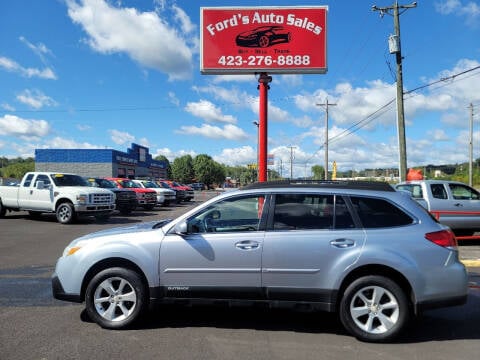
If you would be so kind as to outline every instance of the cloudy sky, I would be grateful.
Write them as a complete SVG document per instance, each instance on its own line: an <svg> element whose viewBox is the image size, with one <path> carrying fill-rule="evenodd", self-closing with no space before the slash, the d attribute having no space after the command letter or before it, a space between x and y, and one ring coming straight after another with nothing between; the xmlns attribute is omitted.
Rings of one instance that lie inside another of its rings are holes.
<svg viewBox="0 0 480 360"><path fill-rule="evenodd" d="M222 164L243 165L256 162L257 144L257 128L253 123L260 116L256 75L201 75L200 70L200 7L328 6L327 39L327 74L274 74L268 95L268 152L275 155L275 169L288 176L292 147L294 176L308 175L312 165L324 165L325 107L317 105L327 102L337 104L329 108L329 160L336 163L340 170L399 166L395 96L396 92L395 57L389 52L388 38L393 32L393 16L372 11L372 6L391 7L395 0L274 1L186 0L18 0L0 2L0 157L32 157L36 148L108 148L125 151L134 143L148 146L152 155L164 155L171 159L186 154L208 154ZM420 0L417 7L404 12L400 15L408 167L468 161L470 104L473 105L474 158L480 157L480 0ZM412 2L400 1L401 6Z"/></svg>

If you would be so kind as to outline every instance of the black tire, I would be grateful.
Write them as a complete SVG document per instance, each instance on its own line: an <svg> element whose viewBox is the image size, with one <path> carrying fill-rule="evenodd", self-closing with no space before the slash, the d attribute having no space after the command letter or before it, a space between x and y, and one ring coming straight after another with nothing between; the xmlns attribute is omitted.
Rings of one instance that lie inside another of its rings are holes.
<svg viewBox="0 0 480 360"><path fill-rule="evenodd" d="M146 288L139 274L134 271L123 268L117 267L104 270L94 276L88 285L85 296L86 308L89 317L103 328L112 329L118 329L127 328L137 321L148 307L148 294Z"/></svg>
<svg viewBox="0 0 480 360"><path fill-rule="evenodd" d="M142 207L146 210L149 210L150 211L154 209L155 205L145 205Z"/></svg>
<svg viewBox="0 0 480 360"><path fill-rule="evenodd" d="M0 218L5 216L6 212L6 208L3 205L0 199Z"/></svg>
<svg viewBox="0 0 480 360"><path fill-rule="evenodd" d="M5 206L3 206L1 199L0 202L0 217L4 217L7 212L7 208L6 210Z"/></svg>
<svg viewBox="0 0 480 360"><path fill-rule="evenodd" d="M388 278L380 276L366 276L356 280L349 285L345 291L340 303L340 319L344 327L353 335L361 341L372 342L383 342L390 341L401 333L407 325L410 318L410 306L404 291L393 281Z"/></svg>
<svg viewBox="0 0 480 360"><path fill-rule="evenodd" d="M75 219L75 211L72 204L68 202L64 202L64 203L59 204L56 210L56 217L58 222L62 224L68 224L72 223Z"/></svg>

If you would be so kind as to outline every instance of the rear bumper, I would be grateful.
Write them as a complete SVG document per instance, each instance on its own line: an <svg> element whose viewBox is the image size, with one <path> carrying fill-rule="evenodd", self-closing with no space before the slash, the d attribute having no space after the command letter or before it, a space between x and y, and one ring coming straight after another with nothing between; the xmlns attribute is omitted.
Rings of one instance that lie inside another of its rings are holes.
<svg viewBox="0 0 480 360"><path fill-rule="evenodd" d="M461 296L451 297L439 299L417 303L416 308L417 312L421 312L427 310L446 307L457 306L464 305L467 301L467 295L463 295Z"/></svg>

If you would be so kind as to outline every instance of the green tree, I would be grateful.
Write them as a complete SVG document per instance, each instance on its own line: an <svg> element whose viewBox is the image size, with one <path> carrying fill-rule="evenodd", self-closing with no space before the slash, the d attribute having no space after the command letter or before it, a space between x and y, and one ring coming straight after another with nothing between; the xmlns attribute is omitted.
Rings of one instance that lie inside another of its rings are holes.
<svg viewBox="0 0 480 360"><path fill-rule="evenodd" d="M21 162L14 162L4 167L0 168L0 176L6 178L10 178L21 179L25 173L35 170L35 164L34 159L30 158Z"/></svg>
<svg viewBox="0 0 480 360"><path fill-rule="evenodd" d="M163 155L159 155L154 158L154 159L160 161L165 161L167 165L166 171L167 175L167 179L172 179L172 170L170 162L167 158L167 157Z"/></svg>
<svg viewBox="0 0 480 360"><path fill-rule="evenodd" d="M190 183L194 179L195 175L193 167L193 158L189 155L185 155L174 159L172 165L172 175L174 179L182 183Z"/></svg>
<svg viewBox="0 0 480 360"><path fill-rule="evenodd" d="M204 154L200 154L195 157L193 161L193 167L195 175L196 180L205 184L210 187L213 183L219 184L223 184L226 176L226 172L225 167L220 164L216 162L208 155Z"/></svg>
<svg viewBox="0 0 480 360"><path fill-rule="evenodd" d="M313 174L313 179L316 180L320 180L324 179L325 175L325 171L323 166L317 165L313 165L315 166L312 166L311 170Z"/></svg>

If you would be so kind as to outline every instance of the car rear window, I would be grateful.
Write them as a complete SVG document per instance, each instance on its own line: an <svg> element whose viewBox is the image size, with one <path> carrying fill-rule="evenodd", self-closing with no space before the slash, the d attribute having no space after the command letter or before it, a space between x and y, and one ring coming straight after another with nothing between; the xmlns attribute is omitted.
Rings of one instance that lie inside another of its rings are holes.
<svg viewBox="0 0 480 360"><path fill-rule="evenodd" d="M362 197L350 197L351 201L355 209L358 214L364 228L375 228L392 227L408 225L413 223L414 219L399 208L385 199Z"/></svg>

